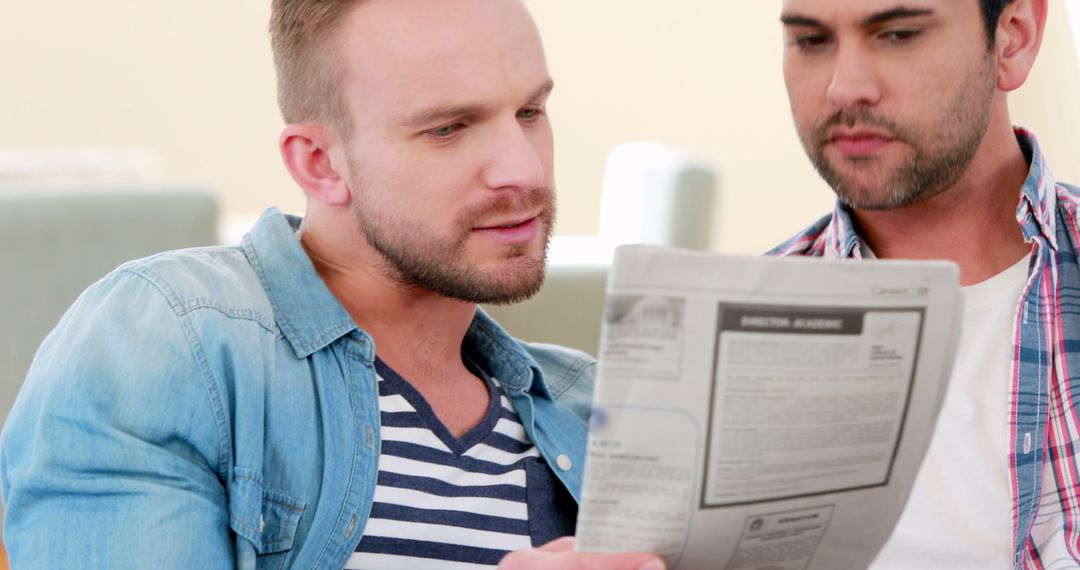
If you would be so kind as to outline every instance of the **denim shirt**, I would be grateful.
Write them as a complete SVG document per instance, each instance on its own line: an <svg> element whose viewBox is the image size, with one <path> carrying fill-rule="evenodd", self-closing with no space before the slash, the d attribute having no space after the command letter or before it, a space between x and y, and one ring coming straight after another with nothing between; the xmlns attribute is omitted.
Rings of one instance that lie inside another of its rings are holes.
<svg viewBox="0 0 1080 570"><path fill-rule="evenodd" d="M294 234L300 221L270 208L240 245L170 252L125 264L84 292L42 344L3 431L0 458L6 516L4 539L15 568L243 568L341 568L360 540L372 503L381 444L373 340L355 324L319 277ZM486 362L481 362L504 387L534 444L575 499L579 497L595 364L583 353L553 346L519 343L479 309L466 336Z"/></svg>

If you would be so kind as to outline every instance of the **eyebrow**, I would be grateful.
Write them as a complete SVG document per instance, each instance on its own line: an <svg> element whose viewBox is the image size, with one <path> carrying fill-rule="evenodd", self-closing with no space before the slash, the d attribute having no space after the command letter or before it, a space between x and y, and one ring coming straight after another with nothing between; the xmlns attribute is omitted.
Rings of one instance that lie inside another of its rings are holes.
<svg viewBox="0 0 1080 570"><path fill-rule="evenodd" d="M484 114L490 110L490 106L485 104L478 103L474 104L459 104L439 105L419 111L405 118L403 124L407 126L421 126L439 122L443 120L459 117L479 116ZM548 79L528 97L528 101L534 101L550 94L554 87L553 79Z"/></svg>
<svg viewBox="0 0 1080 570"><path fill-rule="evenodd" d="M872 14L861 21L859 26L864 28L871 27L895 20L931 16L935 14L934 9L924 8L916 8L897 7ZM797 14L783 14L780 19L784 26L827 28L825 24L814 18Z"/></svg>
<svg viewBox="0 0 1080 570"><path fill-rule="evenodd" d="M870 27L888 22L893 20L931 16L935 14L934 9L924 8L908 8L899 7L873 14L865 19L861 22L861 27Z"/></svg>

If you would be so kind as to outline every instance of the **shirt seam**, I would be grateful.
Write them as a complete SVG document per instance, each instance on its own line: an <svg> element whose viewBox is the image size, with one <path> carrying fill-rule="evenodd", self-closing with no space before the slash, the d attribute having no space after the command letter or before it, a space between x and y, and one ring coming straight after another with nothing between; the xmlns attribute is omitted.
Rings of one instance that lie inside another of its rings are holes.
<svg viewBox="0 0 1080 570"><path fill-rule="evenodd" d="M217 474L223 481L227 479L232 446L228 434L228 419L224 412L223 400L215 384L205 352L187 317L187 312L183 311L177 295L160 277L142 269L126 268L119 271L119 275L128 274L147 283L167 302L187 340L189 349L201 372L204 389L216 424L219 448L216 470Z"/></svg>
<svg viewBox="0 0 1080 570"><path fill-rule="evenodd" d="M203 309L212 310L232 319L252 321L268 332L276 336L279 332L262 313L249 309L240 309L226 306L208 299L196 298L187 301L175 307L177 316L184 316Z"/></svg>

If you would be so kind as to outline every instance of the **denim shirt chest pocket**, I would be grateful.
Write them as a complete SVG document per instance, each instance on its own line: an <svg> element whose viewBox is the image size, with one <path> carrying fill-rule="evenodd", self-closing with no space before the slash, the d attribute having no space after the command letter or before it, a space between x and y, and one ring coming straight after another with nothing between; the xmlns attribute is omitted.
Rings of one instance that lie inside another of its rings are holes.
<svg viewBox="0 0 1080 570"><path fill-rule="evenodd" d="M306 506L304 502L288 495L264 488L257 474L248 469L236 468L234 480L229 486L230 500L230 526L235 533L252 544L259 555L275 554L290 550L294 544L297 528Z"/></svg>

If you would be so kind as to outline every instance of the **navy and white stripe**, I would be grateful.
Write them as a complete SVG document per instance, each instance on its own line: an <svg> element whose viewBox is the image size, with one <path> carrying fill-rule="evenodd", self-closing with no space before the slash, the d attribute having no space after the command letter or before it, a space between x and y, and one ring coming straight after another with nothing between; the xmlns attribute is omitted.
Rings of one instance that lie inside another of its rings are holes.
<svg viewBox="0 0 1080 570"><path fill-rule="evenodd" d="M533 546L529 521L529 470L539 468L549 471L499 386L479 369L474 370L488 386L490 404L482 422L458 439L452 436L416 389L377 359L382 446L372 512L355 553L347 561L345 570L465 569L494 567L507 552Z"/></svg>

